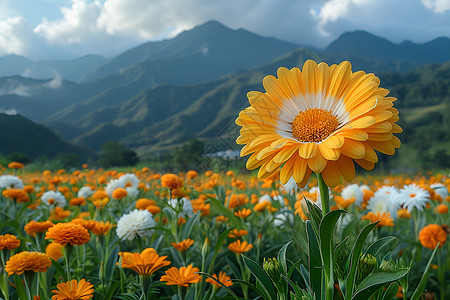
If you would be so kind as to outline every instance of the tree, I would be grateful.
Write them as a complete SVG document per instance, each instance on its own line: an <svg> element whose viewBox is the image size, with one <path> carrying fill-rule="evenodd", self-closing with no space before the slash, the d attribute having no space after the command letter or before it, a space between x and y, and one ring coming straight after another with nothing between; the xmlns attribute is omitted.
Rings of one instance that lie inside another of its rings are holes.
<svg viewBox="0 0 450 300"><path fill-rule="evenodd" d="M100 157L99 164L106 168L109 167L128 166L132 166L137 164L139 160L137 156L136 152L125 147L125 146L118 143L114 141L108 141L102 145L102 150L100 153Z"/></svg>
<svg viewBox="0 0 450 300"><path fill-rule="evenodd" d="M204 146L202 142L196 139L191 139L188 143L177 149L175 155L175 159L177 163L182 170L185 170L198 167L202 157Z"/></svg>

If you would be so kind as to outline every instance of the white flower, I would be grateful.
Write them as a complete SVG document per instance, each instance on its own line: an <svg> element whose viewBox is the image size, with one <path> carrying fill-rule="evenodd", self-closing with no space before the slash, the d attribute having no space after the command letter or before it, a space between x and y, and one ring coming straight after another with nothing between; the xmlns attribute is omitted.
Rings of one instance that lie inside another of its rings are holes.
<svg viewBox="0 0 450 300"><path fill-rule="evenodd" d="M85 186L81 187L77 194L77 197L81 197L86 199L94 193L94 189L93 191L90 186Z"/></svg>
<svg viewBox="0 0 450 300"><path fill-rule="evenodd" d="M139 192L140 191L136 188L132 187L127 187L126 189L128 198L129 197L136 198L138 196Z"/></svg>
<svg viewBox="0 0 450 300"><path fill-rule="evenodd" d="M122 185L121 187L128 188L128 187L132 187L135 189L137 189L139 184L139 180L135 174L133 173L128 173L119 177L119 180Z"/></svg>
<svg viewBox="0 0 450 300"><path fill-rule="evenodd" d="M360 187L361 191L368 190L366 191L371 191L371 188L367 185L361 185Z"/></svg>
<svg viewBox="0 0 450 300"><path fill-rule="evenodd" d="M0 178L0 189L11 189L15 188L18 189L22 189L23 187L23 182L19 177L11 175L1 175Z"/></svg>
<svg viewBox="0 0 450 300"><path fill-rule="evenodd" d="M294 220L294 216L291 210L287 209L288 208L283 208L275 214L273 222L276 227L282 227L286 226L290 227L292 223L293 225Z"/></svg>
<svg viewBox="0 0 450 300"><path fill-rule="evenodd" d="M354 204L360 207L363 201L363 193L360 187L356 184L351 184L343 188L341 195L345 200L350 200L348 199L354 198L355 200Z"/></svg>
<svg viewBox="0 0 450 300"><path fill-rule="evenodd" d="M449 193L446 187L446 186L441 183L436 183L429 186L434 189L435 193L440 196L443 201L445 201L446 197L450 196L449 195Z"/></svg>
<svg viewBox="0 0 450 300"><path fill-rule="evenodd" d="M299 189L296 182L295 181L292 175L291 177L286 184L283 185L280 189L281 191L285 191L290 195L294 195L297 190Z"/></svg>
<svg viewBox="0 0 450 300"><path fill-rule="evenodd" d="M175 209L176 209L178 205L182 206L183 210L181 216L186 217L190 217L194 215L194 213L191 201L188 199L184 197L180 199L171 199L168 204Z"/></svg>
<svg viewBox="0 0 450 300"><path fill-rule="evenodd" d="M272 197L270 195L266 194L263 195L259 198L258 203L263 203L261 202L267 201L272 202Z"/></svg>
<svg viewBox="0 0 450 300"><path fill-rule="evenodd" d="M412 212L414 208L416 208L421 211L423 210L430 198L429 192L421 188L414 184L409 185L405 185L400 192L398 197L400 205L401 205L409 211L407 212Z"/></svg>
<svg viewBox="0 0 450 300"><path fill-rule="evenodd" d="M118 220L117 225L117 234L120 240L124 240L122 239L132 240L136 238L136 235L139 235L140 237L151 236L153 232L153 230L148 229L156 225L150 212L146 210L141 210L135 209L129 213L124 215Z"/></svg>
<svg viewBox="0 0 450 300"><path fill-rule="evenodd" d="M106 193L111 197L113 192L116 188L123 188L125 187L122 182L117 179L112 179L107 185L105 188Z"/></svg>
<svg viewBox="0 0 450 300"><path fill-rule="evenodd" d="M374 194L374 196L370 200L366 209L374 213L378 213L382 214L382 213L386 212L390 214L391 218L395 219L397 215L397 211L400 207L398 200L398 196L399 194L398 190L394 187L390 186L384 186L378 190Z"/></svg>
<svg viewBox="0 0 450 300"><path fill-rule="evenodd" d="M60 207L64 207L66 204L66 200L63 194L58 191L46 191L41 197L41 201L45 204L49 206L52 205Z"/></svg>

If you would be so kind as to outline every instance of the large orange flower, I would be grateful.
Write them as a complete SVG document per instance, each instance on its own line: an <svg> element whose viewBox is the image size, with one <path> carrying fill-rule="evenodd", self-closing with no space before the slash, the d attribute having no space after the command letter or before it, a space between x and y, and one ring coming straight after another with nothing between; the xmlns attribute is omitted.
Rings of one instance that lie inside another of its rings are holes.
<svg viewBox="0 0 450 300"><path fill-rule="evenodd" d="M181 267L180 269L173 267L166 271L166 275L161 277L160 281L167 281L167 285L174 285L183 286L187 287L189 283L196 283L201 281L201 276L195 272L199 272L199 268L193 267L193 265L190 265L186 267Z"/></svg>
<svg viewBox="0 0 450 300"><path fill-rule="evenodd" d="M122 258L122 268L129 268L135 271L140 275L145 276L150 276L157 270L166 266L170 265L171 262L166 260L167 256L159 256L156 251L152 248L146 248L140 253L120 252L119 254Z"/></svg>
<svg viewBox="0 0 450 300"><path fill-rule="evenodd" d="M342 177L347 181L352 181L355 176L354 162L368 170L373 169L378 157L374 150L392 155L400 145L399 139L392 134L403 131L395 123L398 119L398 111L392 106L396 98L386 97L389 91L379 87L380 80L374 75L361 71L352 73L350 62L343 62L338 65L328 66L325 62L318 65L309 59L303 66L303 71L297 68L290 69L278 68L278 79L273 76L266 76L263 81L265 93L253 91L247 94L251 106L241 111L236 121L242 128L236 143L245 145L241 151L241 157L252 153L247 162L247 168L252 169L260 167L258 177L265 179L281 169L280 180L285 185L291 177L301 186L305 186L309 179L311 172L320 173L328 186L335 187Z"/></svg>
<svg viewBox="0 0 450 300"><path fill-rule="evenodd" d="M46 254L39 252L33 252L23 251L11 257L6 263L5 269L8 275L16 274L20 275L26 271L41 272L46 272L49 267L50 267L52 263L50 259Z"/></svg>
<svg viewBox="0 0 450 300"><path fill-rule="evenodd" d="M70 222L68 223L59 223L49 229L46 233L45 239L51 239L60 244L64 246L68 243L72 245L81 245L87 243L90 239L90 235L87 229L86 229L80 225Z"/></svg>
<svg viewBox="0 0 450 300"><path fill-rule="evenodd" d="M51 300L90 300L93 296L94 290L92 284L82 279L78 282L74 279L75 280L64 282L66 283L61 283L57 284L57 290L52 290L53 295Z"/></svg>
<svg viewBox="0 0 450 300"><path fill-rule="evenodd" d="M442 247L445 242L446 242L447 238L447 234L444 229L440 226L436 224L430 224L421 229L419 233L419 239L421 244L425 247L430 249L434 249L437 245L439 241L439 247Z"/></svg>

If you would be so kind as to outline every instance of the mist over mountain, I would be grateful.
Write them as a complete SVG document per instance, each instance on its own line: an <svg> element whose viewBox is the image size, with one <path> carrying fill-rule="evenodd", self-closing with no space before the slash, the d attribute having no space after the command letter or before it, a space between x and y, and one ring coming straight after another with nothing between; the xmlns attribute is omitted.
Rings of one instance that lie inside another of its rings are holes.
<svg viewBox="0 0 450 300"><path fill-rule="evenodd" d="M275 75L278 67L301 67L306 60L325 61L329 64L350 60L354 71L375 72L381 78L382 86L391 90L391 95L400 98L396 105L402 111L411 111L418 117L412 121L427 119L428 113L440 113L444 116L450 96L449 65L443 63L450 60L450 39L439 38L424 44L405 42L397 44L363 31L345 33L324 50L310 49L271 38L259 36L241 29L232 30L215 21L210 21L168 40L157 42L148 42L109 59L94 56L63 62L41 62L41 66L57 69L59 75L49 79L28 78L24 76L12 76L0 78L0 112L19 113L33 121L43 123L64 138L85 149L97 152L105 141L114 140L143 153L157 149L166 149L183 143L192 138L218 142L225 131L237 130L234 121L240 110L248 105L246 93L252 90L263 90L262 79L267 74ZM30 61L23 57L10 56L0 58L0 74L11 74L29 67ZM436 118L442 128L447 128L446 117ZM414 111L419 107L427 109ZM67 77L78 78L72 81Z"/></svg>

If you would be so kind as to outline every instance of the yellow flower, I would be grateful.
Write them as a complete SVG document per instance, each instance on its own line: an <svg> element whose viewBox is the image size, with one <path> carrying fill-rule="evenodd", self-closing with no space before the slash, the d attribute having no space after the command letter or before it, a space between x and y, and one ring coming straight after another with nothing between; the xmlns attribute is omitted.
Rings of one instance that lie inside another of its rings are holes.
<svg viewBox="0 0 450 300"><path fill-rule="evenodd" d="M189 283L195 283L200 282L201 276L195 272L199 272L199 268L193 267L193 265L190 265L186 267L181 267L180 269L173 267L166 271L165 272L166 275L163 275L159 281L167 281L167 285L174 285L183 286L187 287Z"/></svg>
<svg viewBox="0 0 450 300"><path fill-rule="evenodd" d="M75 280L64 282L66 283L61 283L57 284L57 290L52 290L53 295L51 300L90 300L93 296L94 290L92 284L82 279L78 282L74 279Z"/></svg>
<svg viewBox="0 0 450 300"><path fill-rule="evenodd" d="M399 139L392 134L403 131L395 123L398 119L398 111L392 106L396 98L386 97L389 91L379 87L379 79L375 76L361 71L352 73L350 62L329 66L324 63L317 64L309 59L303 66L303 71L297 68L290 69L278 68L278 79L273 76L266 76L263 81L265 93L253 91L247 94L251 106L240 112L236 122L242 128L236 143L245 145L241 151L241 156L252 154L247 161L247 169L259 168L258 177L265 180L281 168L280 179L284 185L292 177L302 187L306 185L312 172L321 173L326 184L330 187L335 187L342 177L347 181L352 181L355 176L354 162L368 170L373 168L378 159L374 150L392 155L400 145Z"/></svg>
<svg viewBox="0 0 450 300"><path fill-rule="evenodd" d="M239 210L236 212L234 212L235 215L243 219L244 219L250 215L251 214L251 210L247 208L243 208L245 209Z"/></svg>

